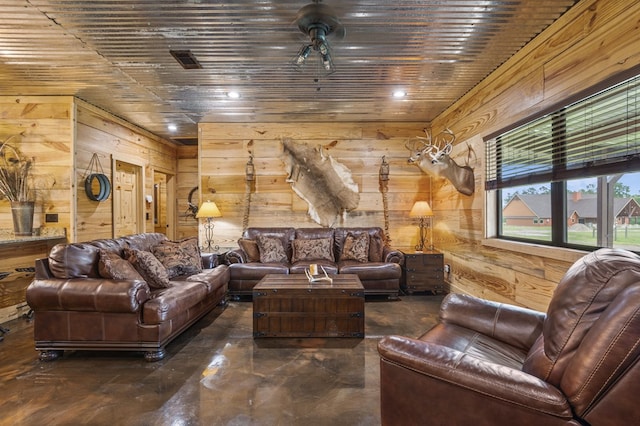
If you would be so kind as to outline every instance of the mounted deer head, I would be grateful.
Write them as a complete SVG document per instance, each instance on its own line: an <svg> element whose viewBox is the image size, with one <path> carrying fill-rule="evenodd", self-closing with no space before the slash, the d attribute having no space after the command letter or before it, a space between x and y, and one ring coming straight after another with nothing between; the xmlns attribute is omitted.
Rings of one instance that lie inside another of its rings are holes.
<svg viewBox="0 0 640 426"><path fill-rule="evenodd" d="M475 185L473 169L467 165L461 167L449 156L452 151L455 136L451 130L446 129L434 138L432 138L430 129L423 129L427 137L417 137L409 139L404 145L411 153L407 163L415 164L424 172L436 178L444 178L450 181L459 192L465 195L469 195L473 194Z"/></svg>

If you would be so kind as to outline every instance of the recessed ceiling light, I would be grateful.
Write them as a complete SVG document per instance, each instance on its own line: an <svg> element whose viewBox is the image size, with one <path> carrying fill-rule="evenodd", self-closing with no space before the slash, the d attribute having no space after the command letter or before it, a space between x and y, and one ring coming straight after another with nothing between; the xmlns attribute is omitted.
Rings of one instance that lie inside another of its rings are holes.
<svg viewBox="0 0 640 426"><path fill-rule="evenodd" d="M177 126L174 124L169 124L168 127L167 127L169 131L173 132L177 131Z"/></svg>
<svg viewBox="0 0 640 426"><path fill-rule="evenodd" d="M395 98L402 98L406 96L407 94L405 91L401 90L397 90L393 92L392 96Z"/></svg>
<svg viewBox="0 0 640 426"><path fill-rule="evenodd" d="M240 96L239 92L233 91L231 91L227 93L227 97L231 98L232 99L238 99Z"/></svg>

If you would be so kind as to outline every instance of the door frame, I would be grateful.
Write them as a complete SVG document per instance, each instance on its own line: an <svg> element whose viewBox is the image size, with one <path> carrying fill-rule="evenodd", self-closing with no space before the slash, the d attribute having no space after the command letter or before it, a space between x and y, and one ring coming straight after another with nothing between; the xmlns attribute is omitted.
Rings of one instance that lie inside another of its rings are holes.
<svg viewBox="0 0 640 426"><path fill-rule="evenodd" d="M140 172L136 183L138 186L136 197L136 210L137 214L136 223L136 233L141 233L146 232L146 222L144 219L145 215L144 202L144 195L146 191L145 182L145 165L144 161L132 156L125 155L119 153L111 155L111 170L112 172L111 181L115 183L116 165L118 161L132 165L139 168ZM115 203L112 203L112 237L115 238L116 232L116 218Z"/></svg>
<svg viewBox="0 0 640 426"><path fill-rule="evenodd" d="M165 233L170 240L175 240L176 220L176 192L175 188L176 176L175 171L166 170L158 167L151 170L152 176L152 181L155 185L155 172L160 173L165 175L167 179L166 180L166 223L168 226ZM155 217L150 218L153 225ZM151 211L155 213L155 207Z"/></svg>

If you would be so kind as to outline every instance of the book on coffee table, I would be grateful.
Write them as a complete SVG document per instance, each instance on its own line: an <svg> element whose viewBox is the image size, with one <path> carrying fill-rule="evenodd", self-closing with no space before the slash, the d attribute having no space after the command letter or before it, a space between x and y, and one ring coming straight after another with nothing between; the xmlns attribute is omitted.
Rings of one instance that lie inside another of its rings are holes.
<svg viewBox="0 0 640 426"><path fill-rule="evenodd" d="M323 267L321 264L320 267L325 275L312 275L309 269L305 269L305 273L310 283L326 281L330 283L333 283L333 278L329 277L326 271Z"/></svg>

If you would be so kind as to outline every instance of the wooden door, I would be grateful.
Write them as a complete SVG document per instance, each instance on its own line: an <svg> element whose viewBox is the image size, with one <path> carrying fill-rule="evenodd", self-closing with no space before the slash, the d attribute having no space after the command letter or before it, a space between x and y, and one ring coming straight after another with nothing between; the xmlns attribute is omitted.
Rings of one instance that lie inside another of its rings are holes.
<svg viewBox="0 0 640 426"><path fill-rule="evenodd" d="M140 207L141 175L141 167L120 161L116 161L114 176L113 200L114 204L114 237L118 237L142 232L141 225L139 218Z"/></svg>

